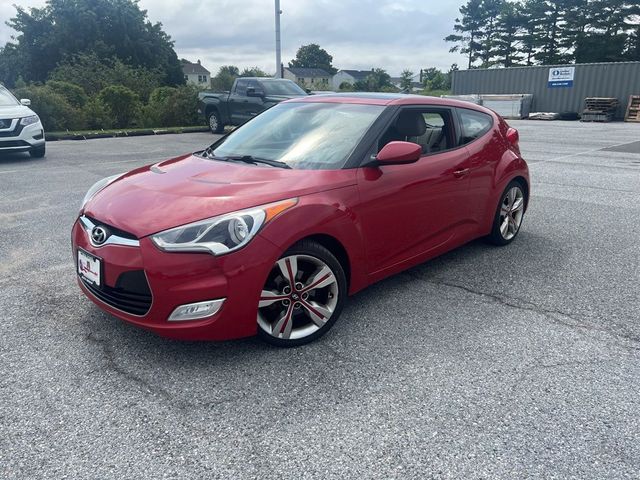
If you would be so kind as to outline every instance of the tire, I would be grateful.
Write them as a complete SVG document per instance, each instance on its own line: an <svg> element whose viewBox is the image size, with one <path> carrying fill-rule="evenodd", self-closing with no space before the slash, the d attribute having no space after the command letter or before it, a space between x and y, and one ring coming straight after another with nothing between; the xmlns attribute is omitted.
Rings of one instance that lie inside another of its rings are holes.
<svg viewBox="0 0 640 480"><path fill-rule="evenodd" d="M34 148L29 152L32 158L43 158L46 154L46 145L42 145L44 146Z"/></svg>
<svg viewBox="0 0 640 480"><path fill-rule="evenodd" d="M519 181L513 179L507 186L501 196L495 214L491 234L486 238L489 242L495 245L502 246L509 244L516 238L520 230L522 223L527 201L524 185Z"/></svg>
<svg viewBox="0 0 640 480"><path fill-rule="evenodd" d="M209 113L208 119L210 131L214 134L218 134L224 132L224 125L222 121L219 112L216 110L214 110Z"/></svg>
<svg viewBox="0 0 640 480"><path fill-rule="evenodd" d="M315 242L309 240L300 242L287 250L275 264L266 281L259 302L257 319L258 325L258 336L267 343L280 347L294 347L309 343L319 338L330 330L341 314L347 295L347 282L343 267L333 254L323 246ZM294 282L288 280L293 274Z"/></svg>

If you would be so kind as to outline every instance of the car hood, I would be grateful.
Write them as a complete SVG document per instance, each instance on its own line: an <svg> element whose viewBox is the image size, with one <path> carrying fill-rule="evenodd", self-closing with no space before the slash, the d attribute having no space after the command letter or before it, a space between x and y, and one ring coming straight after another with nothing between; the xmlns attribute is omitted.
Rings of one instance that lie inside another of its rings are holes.
<svg viewBox="0 0 640 480"><path fill-rule="evenodd" d="M17 105L13 106L0 106L0 119L12 119L25 117L35 115L35 113L29 108L25 106L21 105Z"/></svg>
<svg viewBox="0 0 640 480"><path fill-rule="evenodd" d="M85 206L84 214L135 235L140 238L174 227L230 212L293 197L298 197L321 191L356 185L355 169L335 170L296 170L210 160L194 155L187 155L153 165L140 168L127 173L96 194Z"/></svg>

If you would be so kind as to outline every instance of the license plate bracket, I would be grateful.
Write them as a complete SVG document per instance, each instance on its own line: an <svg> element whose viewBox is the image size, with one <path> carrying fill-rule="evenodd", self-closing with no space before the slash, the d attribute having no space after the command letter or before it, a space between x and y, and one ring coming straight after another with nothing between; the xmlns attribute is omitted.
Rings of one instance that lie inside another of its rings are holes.
<svg viewBox="0 0 640 480"><path fill-rule="evenodd" d="M77 262L78 274L82 279L99 287L101 286L102 266L102 259L81 249L78 249L77 256L78 254Z"/></svg>

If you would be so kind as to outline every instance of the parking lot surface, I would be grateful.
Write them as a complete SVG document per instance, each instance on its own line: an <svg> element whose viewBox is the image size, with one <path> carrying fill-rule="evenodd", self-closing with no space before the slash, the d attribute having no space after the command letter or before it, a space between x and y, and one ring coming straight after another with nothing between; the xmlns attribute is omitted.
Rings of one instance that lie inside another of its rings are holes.
<svg viewBox="0 0 640 480"><path fill-rule="evenodd" d="M198 134L50 143L47 157L39 161L22 155L0 157L0 477L5 478L505 478L638 478L640 463L640 157L640 124L517 121L522 149L531 166L532 197L519 238L507 248L494 248L479 241L375 285L353 297L332 332L316 343L297 349L279 350L250 339L224 343L184 343L165 340L101 313L78 289L70 249L70 231L84 193L97 179L205 146L213 136Z"/></svg>

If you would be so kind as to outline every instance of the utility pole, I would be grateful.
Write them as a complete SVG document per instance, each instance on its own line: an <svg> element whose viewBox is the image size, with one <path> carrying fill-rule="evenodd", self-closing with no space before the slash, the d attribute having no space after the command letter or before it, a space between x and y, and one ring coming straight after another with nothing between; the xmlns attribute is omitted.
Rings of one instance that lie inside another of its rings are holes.
<svg viewBox="0 0 640 480"><path fill-rule="evenodd" d="M275 0L275 24L276 46L276 69L275 78L282 78L281 48L280 27L280 17L282 13L280 6L280 0Z"/></svg>

